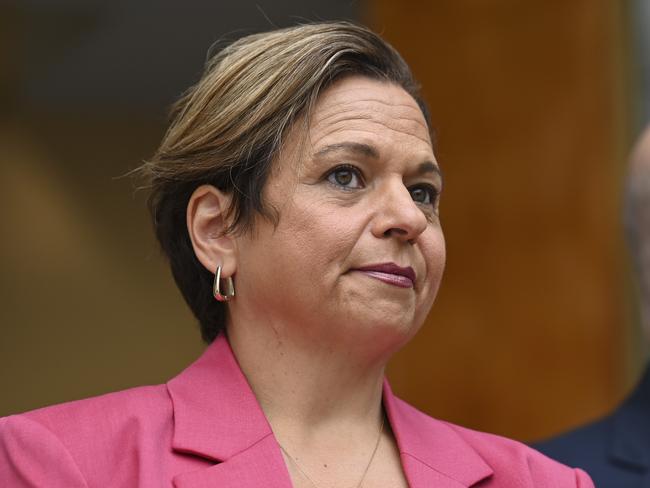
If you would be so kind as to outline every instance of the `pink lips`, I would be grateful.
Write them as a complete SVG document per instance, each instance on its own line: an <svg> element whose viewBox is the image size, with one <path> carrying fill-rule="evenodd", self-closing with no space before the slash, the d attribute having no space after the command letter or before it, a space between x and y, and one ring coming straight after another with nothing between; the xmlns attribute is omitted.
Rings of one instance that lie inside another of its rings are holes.
<svg viewBox="0 0 650 488"><path fill-rule="evenodd" d="M392 285L404 288L412 288L414 285L416 277L415 271L410 267L401 267L393 263L384 263L380 264L374 264L353 269L359 271L371 277Z"/></svg>

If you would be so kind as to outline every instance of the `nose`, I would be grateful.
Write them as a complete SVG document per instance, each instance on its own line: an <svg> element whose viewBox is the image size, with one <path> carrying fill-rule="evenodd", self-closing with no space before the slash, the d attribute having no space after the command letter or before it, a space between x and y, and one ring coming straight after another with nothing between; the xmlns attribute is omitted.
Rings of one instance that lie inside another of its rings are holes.
<svg viewBox="0 0 650 488"><path fill-rule="evenodd" d="M427 217L413 200L409 191L401 180L391 182L377 189L377 207L372 226L372 234L378 238L393 237L404 241L413 243L417 237L427 228Z"/></svg>

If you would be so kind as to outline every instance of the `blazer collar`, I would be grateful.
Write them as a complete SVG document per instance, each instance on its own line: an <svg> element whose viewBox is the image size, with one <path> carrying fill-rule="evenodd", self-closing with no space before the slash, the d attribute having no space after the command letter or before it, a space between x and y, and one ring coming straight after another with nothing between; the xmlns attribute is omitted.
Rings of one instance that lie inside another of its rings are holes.
<svg viewBox="0 0 650 488"><path fill-rule="evenodd" d="M177 475L173 481L175 488L196 488L220 486L236 486L242 488L257 488L264 485L273 488L291 488L292 484L283 457L264 414L238 364L227 340L224 335L220 335L205 351L200 358L179 375L167 383L174 411L174 427L172 445L174 451L200 456L218 462L214 466Z"/></svg>
<svg viewBox="0 0 650 488"><path fill-rule="evenodd" d="M428 416L394 396L389 383L385 379L383 394L384 407L386 411L397 442L405 472L410 486L463 487L470 487L493 474L493 470L473 448L448 424Z"/></svg>
<svg viewBox="0 0 650 488"><path fill-rule="evenodd" d="M174 433L172 446L175 450L198 455L219 461L225 460L251 446L273 433L265 416L238 364L227 340L224 335L220 335L205 351L200 358L179 375L166 384L172 400L174 412Z"/></svg>
<svg viewBox="0 0 650 488"><path fill-rule="evenodd" d="M175 451L200 456L220 463L208 468L177 476L173 482L178 488L210 486L238 486L243 488L263 486L291 488L291 481L279 447L268 422L237 362L225 336L221 334L206 350L200 358L179 375L167 383L174 410L174 427L172 447ZM429 417L394 396L388 382L384 381L383 398L384 406L397 442L404 470L411 487L429 487L452 488L469 487L492 474L492 470L478 454L447 424Z"/></svg>
<svg viewBox="0 0 650 488"><path fill-rule="evenodd" d="M612 421L612 435L609 453L611 457L626 464L646 469L650 468L650 419L648 415L650 411L650 368L647 368L641 380L631 395L618 410L614 413Z"/></svg>

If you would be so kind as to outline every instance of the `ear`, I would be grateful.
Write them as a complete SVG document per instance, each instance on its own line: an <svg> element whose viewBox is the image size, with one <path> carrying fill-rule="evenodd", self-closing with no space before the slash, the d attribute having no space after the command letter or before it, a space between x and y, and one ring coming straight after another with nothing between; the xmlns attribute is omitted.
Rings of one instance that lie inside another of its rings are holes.
<svg viewBox="0 0 650 488"><path fill-rule="evenodd" d="M221 276L226 278L234 275L237 265L236 241L233 236L225 233L230 222L225 218L231 203L231 197L211 185L202 185L195 190L189 199L186 216L188 231L196 257L208 271L214 274L218 265L222 267Z"/></svg>

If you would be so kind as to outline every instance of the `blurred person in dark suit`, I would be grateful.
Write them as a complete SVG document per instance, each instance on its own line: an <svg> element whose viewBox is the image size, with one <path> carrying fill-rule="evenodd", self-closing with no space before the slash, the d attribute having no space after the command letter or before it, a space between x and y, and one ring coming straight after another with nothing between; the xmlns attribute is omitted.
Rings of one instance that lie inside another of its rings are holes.
<svg viewBox="0 0 650 488"><path fill-rule="evenodd" d="M537 444L536 448L551 457L565 463L585 469L591 476L596 486L603 488L629 488L650 486L650 365L646 369L635 389L619 408L608 416L547 441ZM650 343L650 126L647 126L632 154L626 187L625 220L628 242L638 280L640 296L640 313L645 339Z"/></svg>

